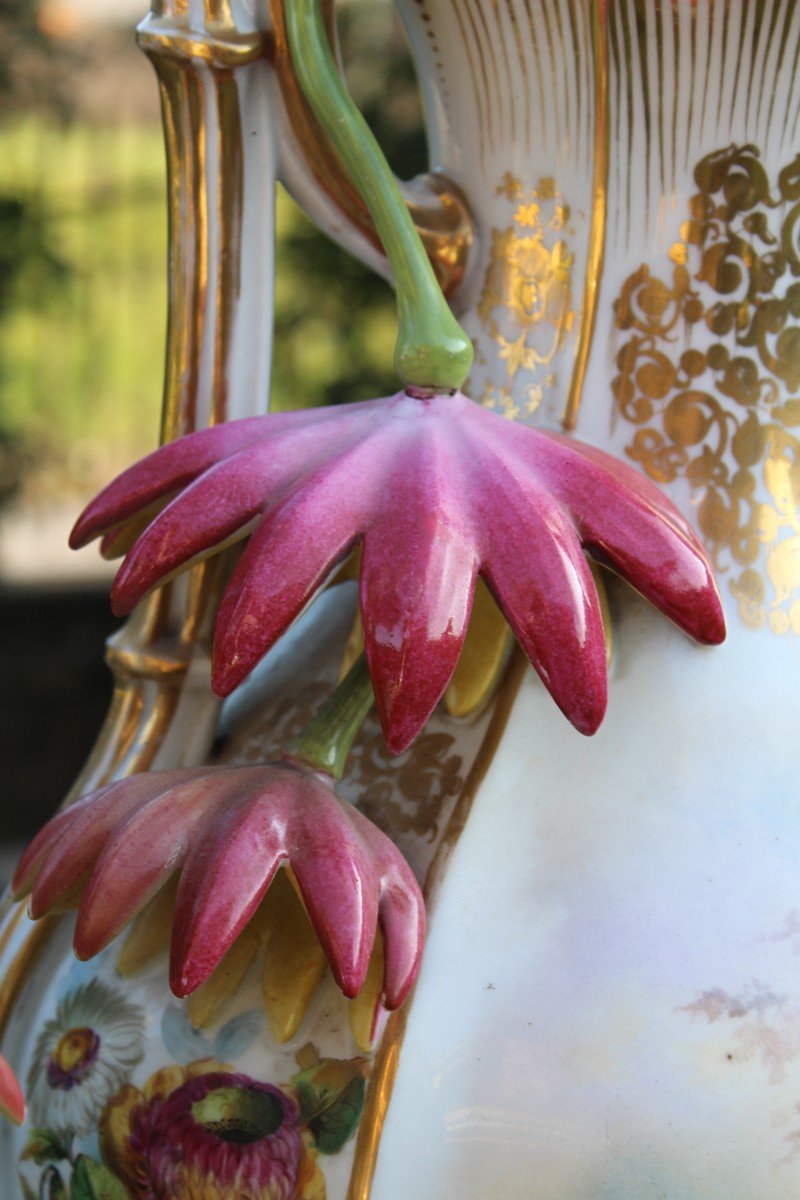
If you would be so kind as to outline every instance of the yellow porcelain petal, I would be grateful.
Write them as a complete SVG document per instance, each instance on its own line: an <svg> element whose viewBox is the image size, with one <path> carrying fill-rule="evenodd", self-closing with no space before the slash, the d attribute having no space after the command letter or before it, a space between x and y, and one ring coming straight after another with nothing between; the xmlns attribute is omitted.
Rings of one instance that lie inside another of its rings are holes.
<svg viewBox="0 0 800 1200"><path fill-rule="evenodd" d="M267 940L262 976L262 986L265 1008L272 1033L278 1043L283 1044L297 1032L316 989L324 976L327 963L301 901L297 895L286 871L279 871L262 905L260 916L262 930Z"/></svg>
<svg viewBox="0 0 800 1200"><path fill-rule="evenodd" d="M131 548L140 535L157 515L163 510L172 498L172 495L163 497L139 511L131 518L106 534L101 543L101 554L104 559L111 561L126 554Z"/></svg>
<svg viewBox="0 0 800 1200"><path fill-rule="evenodd" d="M196 1029L202 1029L214 1024L221 1014L227 1001L237 992L260 948L261 943L258 931L251 924L245 928L209 979L190 996L188 1003L188 1014L191 1025Z"/></svg>
<svg viewBox="0 0 800 1200"><path fill-rule="evenodd" d="M179 879L177 872L166 886L151 900L134 923L120 951L117 961L117 970L124 976L129 976L141 969L160 954L168 950L170 945L174 905Z"/></svg>
<svg viewBox="0 0 800 1200"><path fill-rule="evenodd" d="M605 634L607 666L610 668L613 656L614 644L613 625L604 575L604 569L596 563L590 561L590 566L597 588Z"/></svg>
<svg viewBox="0 0 800 1200"><path fill-rule="evenodd" d="M357 611L355 615L343 654L338 683L342 681L363 652L364 648L364 639L360 613Z"/></svg>
<svg viewBox="0 0 800 1200"><path fill-rule="evenodd" d="M361 561L361 549L359 545L345 560L332 579L330 586L335 586L341 583L349 581L357 581L359 577Z"/></svg>
<svg viewBox="0 0 800 1200"><path fill-rule="evenodd" d="M358 995L349 1005L349 1023L354 1040L361 1051L369 1054L374 1048L376 1040L376 1014L383 995L384 973L385 968L382 936L379 931L377 936L364 986Z"/></svg>
<svg viewBox="0 0 800 1200"><path fill-rule="evenodd" d="M480 708L490 696L498 681L513 639L510 629L483 581L478 579L469 627L458 665L443 699L448 712L455 717L465 717Z"/></svg>

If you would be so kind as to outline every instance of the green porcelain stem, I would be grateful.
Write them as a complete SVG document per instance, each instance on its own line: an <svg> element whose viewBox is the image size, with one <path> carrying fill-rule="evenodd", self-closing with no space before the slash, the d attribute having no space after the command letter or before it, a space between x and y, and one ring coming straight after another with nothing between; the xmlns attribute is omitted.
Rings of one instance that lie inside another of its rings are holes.
<svg viewBox="0 0 800 1200"><path fill-rule="evenodd" d="M308 765L337 779L341 779L351 745L374 701L373 689L365 658L362 654L322 708L306 727L293 740L286 751L289 757L301 760Z"/></svg>
<svg viewBox="0 0 800 1200"><path fill-rule="evenodd" d="M390 168L374 136L344 86L329 47L319 0L289 0L286 9L288 40L299 82L314 112L332 140L368 206L393 271L397 296L399 329L395 352L395 367L405 387L439 391L460 390L468 375L473 361L473 346L450 310Z"/></svg>

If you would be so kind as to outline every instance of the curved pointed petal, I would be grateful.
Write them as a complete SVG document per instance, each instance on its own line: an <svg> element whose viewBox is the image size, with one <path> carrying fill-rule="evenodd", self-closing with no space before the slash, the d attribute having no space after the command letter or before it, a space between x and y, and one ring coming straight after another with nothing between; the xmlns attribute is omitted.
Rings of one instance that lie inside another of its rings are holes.
<svg viewBox="0 0 800 1200"><path fill-rule="evenodd" d="M364 983L376 934L380 884L373 855L367 852L353 825L354 812L345 816L341 802L330 794L318 796L299 820L293 838L296 848L289 859L307 912L339 987L351 999L360 991Z"/></svg>
<svg viewBox="0 0 800 1200"><path fill-rule="evenodd" d="M216 463L264 436L263 417L254 417L225 423L184 436L159 448L123 472L96 496L86 507L73 528L69 541L71 548L78 549L160 499L183 488ZM275 433L288 424L283 414L277 414ZM288 419L299 414L284 414Z"/></svg>
<svg viewBox="0 0 800 1200"><path fill-rule="evenodd" d="M170 987L179 998L189 995L209 978L257 909L286 853L285 809L280 798L281 782L272 783L268 796L249 795L251 771L241 771L237 786L240 790L240 801L218 811L187 858L178 888L170 960Z"/></svg>
<svg viewBox="0 0 800 1200"><path fill-rule="evenodd" d="M380 923L383 934L385 962L385 1006L390 1012L403 1004L415 982L420 968L425 938L426 922L424 901L418 884L410 869L399 857L385 881L380 903Z"/></svg>
<svg viewBox="0 0 800 1200"><path fill-rule="evenodd" d="M484 548L482 573L515 634L558 706L580 732L594 734L604 716L607 700L607 677L605 639L601 611L594 581L574 529L568 525L550 495L538 487L534 478L506 459L507 470L487 469L483 461L477 502L483 514Z"/></svg>
<svg viewBox="0 0 800 1200"><path fill-rule="evenodd" d="M19 1082L6 1059L0 1054L0 1114L13 1123L20 1126L24 1123L26 1114L26 1103Z"/></svg>
<svg viewBox="0 0 800 1200"><path fill-rule="evenodd" d="M21 894L32 886L31 914L37 919L49 911L75 889L88 873L112 831L135 812L188 775L184 769L168 772L138 775L115 783L83 798L58 814L37 836L18 867L15 884Z"/></svg>
<svg viewBox="0 0 800 1200"><path fill-rule="evenodd" d="M707 555L693 530L658 487L635 468L588 446L567 446L568 455L560 491L573 512L584 544L589 552L601 562L612 567L635 587L640 593L693 638L706 644L719 644L725 639L725 623L720 599Z"/></svg>
<svg viewBox="0 0 800 1200"><path fill-rule="evenodd" d="M324 465L264 517L235 570L219 608L214 637L212 687L220 697L232 692L303 610L336 564L343 559L359 537L370 512L373 494L384 471L380 443L387 439L378 434L364 439Z"/></svg>
<svg viewBox="0 0 800 1200"><path fill-rule="evenodd" d="M84 960L93 957L114 939L144 908L181 865L187 853L193 833L206 817L209 806L218 804L230 786L222 769L210 768L200 776L195 771L190 778L169 787L116 828L97 860L87 883L78 916L73 943L77 957Z"/></svg>
<svg viewBox="0 0 800 1200"><path fill-rule="evenodd" d="M127 615L147 592L179 568L187 567L197 559L247 535L253 521L285 489L311 473L321 460L339 451L358 436L367 418L352 412L324 430L312 424L258 441L210 468L168 504L139 537L118 572L112 591L112 608L117 615Z"/></svg>
<svg viewBox="0 0 800 1200"><path fill-rule="evenodd" d="M269 442L287 432L298 431L310 426L320 428L355 418L359 420L373 418L380 415L380 400L320 409L308 409L240 419L191 433L161 447L123 472L94 498L80 516L71 533L69 543L73 549L78 549L153 503L182 489L215 464L258 442Z"/></svg>
<svg viewBox="0 0 800 1200"><path fill-rule="evenodd" d="M463 468L447 441L452 432L446 427L439 438L434 430L423 444L412 440L386 483L387 505L364 537L360 583L361 608L366 654L387 747L393 755L405 751L425 725L453 675L467 630L478 567L473 534L465 513L460 482Z"/></svg>

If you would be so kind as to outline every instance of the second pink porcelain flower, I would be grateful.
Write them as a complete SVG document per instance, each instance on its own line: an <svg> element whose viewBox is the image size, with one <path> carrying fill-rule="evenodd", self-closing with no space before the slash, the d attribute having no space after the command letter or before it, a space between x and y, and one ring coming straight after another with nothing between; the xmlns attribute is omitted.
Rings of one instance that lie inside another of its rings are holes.
<svg viewBox="0 0 800 1200"><path fill-rule="evenodd" d="M358 811L337 796L329 780L300 763L281 761L263 766L202 768L140 774L91 794L56 815L35 838L19 864L12 884L16 898L31 893L31 914L35 919L66 904L80 903L74 941L77 956L86 960L106 947L176 872L180 873L173 925L170 971L170 986L177 996L189 995L210 976L255 912L282 864L291 868L310 919L341 990L354 997L363 987L378 926L383 934L385 968L383 1004L390 1010L402 1004L418 973L425 934L424 901L414 876L394 844Z"/></svg>

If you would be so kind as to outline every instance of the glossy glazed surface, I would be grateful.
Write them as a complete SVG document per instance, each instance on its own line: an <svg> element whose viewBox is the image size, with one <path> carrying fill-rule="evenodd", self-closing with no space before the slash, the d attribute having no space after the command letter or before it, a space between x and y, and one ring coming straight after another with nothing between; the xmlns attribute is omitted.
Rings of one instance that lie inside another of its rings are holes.
<svg viewBox="0 0 800 1200"><path fill-rule="evenodd" d="M257 767L224 767L149 773L116 783L62 811L41 831L19 863L13 886L18 899L31 892L31 913L38 919L81 894L74 943L77 957L88 960L105 948L179 872L173 922L170 981L174 994L184 998L207 981L256 913L281 865L291 869L311 921L340 987L349 998L363 988L380 923L385 971L381 1001L389 1010L400 1006L414 982L421 958L425 925L424 906L417 882L393 843L354 808L338 798L329 781L302 766L281 762Z"/></svg>
<svg viewBox="0 0 800 1200"><path fill-rule="evenodd" d="M416 398L401 392L394 397L340 408L251 419L192 435L159 450L120 476L88 507L72 534L75 546L117 529L155 505L167 503L126 555L112 592L118 612L129 611L149 589L177 568L229 541L253 533L221 602L215 633L213 686L223 696L235 688L303 609L340 560L361 543L361 612L367 658L389 749L400 754L422 729L454 672L465 637L477 575L484 577L516 635L560 708L582 733L594 733L606 707L606 650L599 600L583 549L612 566L693 637L712 644L724 638L724 620L709 563L692 529L655 486L626 465L588 446L507 422L459 394Z"/></svg>

